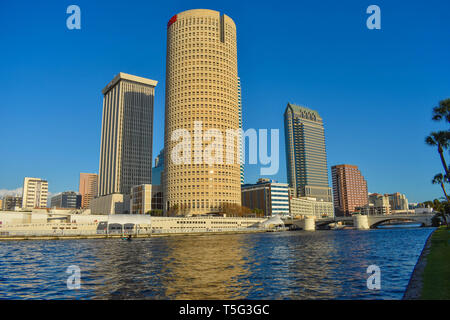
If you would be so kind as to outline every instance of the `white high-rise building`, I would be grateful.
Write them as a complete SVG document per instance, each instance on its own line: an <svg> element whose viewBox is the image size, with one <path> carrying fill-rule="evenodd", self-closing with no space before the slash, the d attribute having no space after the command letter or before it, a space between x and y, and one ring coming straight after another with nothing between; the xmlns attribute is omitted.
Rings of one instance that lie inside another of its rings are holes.
<svg viewBox="0 0 450 320"><path fill-rule="evenodd" d="M48 181L38 178L25 177L23 187L23 195L22 208L27 209L39 208L43 208L47 207L48 191Z"/></svg>

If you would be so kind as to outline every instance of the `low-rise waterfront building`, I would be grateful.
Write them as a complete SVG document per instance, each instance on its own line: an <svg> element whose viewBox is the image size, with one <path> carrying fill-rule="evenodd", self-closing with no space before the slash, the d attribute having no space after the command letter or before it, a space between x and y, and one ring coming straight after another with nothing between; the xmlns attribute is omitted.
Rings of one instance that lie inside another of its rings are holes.
<svg viewBox="0 0 450 320"><path fill-rule="evenodd" d="M118 193L106 195L105 196L97 197L91 200L90 208L92 214L128 214L130 205L130 196Z"/></svg>
<svg viewBox="0 0 450 320"><path fill-rule="evenodd" d="M226 217L198 216L194 216L190 217L151 217L151 224L152 230L162 232L167 231L176 232L199 231L225 231L235 229L243 229L253 227L258 227L258 225L267 219L261 218L248 218Z"/></svg>
<svg viewBox="0 0 450 320"><path fill-rule="evenodd" d="M386 215L388 211L388 207L384 206L376 206L372 203L370 203L368 204L360 207L356 207L357 212L362 214L365 215Z"/></svg>
<svg viewBox="0 0 450 320"><path fill-rule="evenodd" d="M418 203L416 202L414 203L408 203L408 208L409 210L413 210L418 207Z"/></svg>
<svg viewBox="0 0 450 320"><path fill-rule="evenodd" d="M265 216L270 216L278 214L286 215L289 214L289 191L288 184L284 183L279 183L269 179L259 179L256 184L245 184L241 186L241 192L242 206L252 209L258 209L262 210Z"/></svg>
<svg viewBox="0 0 450 320"><path fill-rule="evenodd" d="M82 196L73 191L67 191L56 195L51 198L51 207L54 208L70 208L77 209L81 208L82 200Z"/></svg>
<svg viewBox="0 0 450 320"><path fill-rule="evenodd" d="M289 203L290 215L295 218L314 217L318 219L323 218L334 218L334 206L332 202L328 202L314 198L310 197L297 197L291 196L289 199Z"/></svg>
<svg viewBox="0 0 450 320"><path fill-rule="evenodd" d="M266 218L254 218L213 216L169 217L155 217L148 215L133 215L127 214L105 215L93 215L54 213L50 212L18 212L14 213L0 212L0 236L16 236L20 235L35 236L84 235L133 233L131 234L147 234L156 233L161 234L203 232L219 232L267 229L271 225L265 225Z"/></svg>
<svg viewBox="0 0 450 320"><path fill-rule="evenodd" d="M416 208L414 210L415 215L416 214L429 214L433 213L433 208L429 207L424 208L420 207Z"/></svg>

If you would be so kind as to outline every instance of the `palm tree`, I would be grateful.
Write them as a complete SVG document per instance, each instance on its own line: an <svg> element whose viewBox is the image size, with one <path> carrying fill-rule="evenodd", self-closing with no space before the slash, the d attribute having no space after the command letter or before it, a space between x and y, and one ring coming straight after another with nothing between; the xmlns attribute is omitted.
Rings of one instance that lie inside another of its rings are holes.
<svg viewBox="0 0 450 320"><path fill-rule="evenodd" d="M433 184L439 184L441 187L444 193L447 202L449 202L449 198L445 189L445 185L444 184L445 182L449 182L449 178L450 176L446 175L444 176L442 173L435 175L432 181ZM448 223L446 217L445 210L440 210L441 212L441 214L448 229Z"/></svg>
<svg viewBox="0 0 450 320"><path fill-rule="evenodd" d="M432 119L436 121L441 121L439 120L445 119L449 124L450 122L450 98L449 98L439 102L439 106L433 108L433 115Z"/></svg>
<svg viewBox="0 0 450 320"><path fill-rule="evenodd" d="M446 175L450 177L450 171L446 163L446 161L443 152L444 149L448 149L450 145L450 132L448 131L441 131L437 132L432 132L425 140L426 144L427 144L431 146L437 146L439 155L440 155L441 161L445 171Z"/></svg>
<svg viewBox="0 0 450 320"><path fill-rule="evenodd" d="M439 184L441 187L444 193L446 200L449 201L449 198L447 192L446 192L444 183L447 182L449 182L449 176L445 175L441 174L442 173L435 175L432 181L432 184Z"/></svg>

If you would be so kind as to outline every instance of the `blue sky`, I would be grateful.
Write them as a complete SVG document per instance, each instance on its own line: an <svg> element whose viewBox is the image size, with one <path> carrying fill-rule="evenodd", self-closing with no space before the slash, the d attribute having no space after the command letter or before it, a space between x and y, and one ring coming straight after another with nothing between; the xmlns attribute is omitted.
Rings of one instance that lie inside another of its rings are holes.
<svg viewBox="0 0 450 320"><path fill-rule="evenodd" d="M404 192L412 203L442 196L439 187L430 185L433 175L442 171L437 152L424 144L424 137L432 130L445 128L431 121L431 109L439 100L450 97L450 1L233 1L74 1L34 2L2 1L0 5L0 30L2 46L0 53L1 122L0 189L15 189L22 186L24 175L48 179L51 193L78 189L79 172L98 172L102 103L101 89L120 71L160 81L156 90L154 120L154 158L163 146L166 36L167 21L176 13L192 8L206 8L218 10L232 17L237 26L238 46L238 67L242 85L244 128L280 128L280 171L273 179L286 182L284 147L283 113L288 101L316 109L324 119L329 166L344 163L358 165L367 181L370 192L387 193ZM81 30L67 30L66 25L66 7L76 3L81 9ZM381 9L381 30L367 30L366 25L366 7L376 3ZM246 165L246 182L254 182L259 176L259 166Z"/></svg>

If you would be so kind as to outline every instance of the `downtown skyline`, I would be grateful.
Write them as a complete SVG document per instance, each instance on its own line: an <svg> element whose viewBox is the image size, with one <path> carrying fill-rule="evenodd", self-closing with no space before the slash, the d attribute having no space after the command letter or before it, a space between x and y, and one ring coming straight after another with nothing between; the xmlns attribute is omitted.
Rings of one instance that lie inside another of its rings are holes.
<svg viewBox="0 0 450 320"><path fill-rule="evenodd" d="M365 174L370 192L389 193L400 192L406 194L411 202L419 202L440 197L439 187L430 185L432 176L440 170L438 160L429 156L432 151L424 143L424 137L430 129L436 127L429 119L430 108L446 95L449 82L442 73L422 70L435 62L421 59L422 49L408 54L411 60L401 63L401 54L387 50L394 40L387 30L394 25L396 31L402 30L397 24L389 25L389 12L380 31L365 30L364 6L354 4L359 24L345 24L342 28L354 35L367 37L362 47L378 50L379 60L374 59L374 54L360 49L357 55L349 50L337 50L335 59L345 63L327 72L325 66L318 67L324 58L334 58L323 54L314 60L311 54L300 54L306 61L297 60L298 52L274 48L270 53L289 62L277 68L279 61L268 63L255 54L253 46L263 39L258 35L250 36L256 30L236 8L217 8L214 4L204 5L186 4L181 7L165 8L146 17L158 17L150 35L155 38L151 47L145 47L138 52L120 52L124 59L99 63L101 54L91 52L89 46L102 29L97 24L94 35L85 36L92 31L89 15L90 5L79 3L84 17L81 30L71 31L65 29L63 9L58 15L62 23L44 19L42 23L64 39L61 46L66 49L82 45L73 53L67 53L67 59L56 60L53 66L47 50L39 50L42 64L34 62L29 74L25 74L29 56L22 54L6 67L6 72L14 81L1 77L0 84L7 87L5 104L8 108L5 114L13 119L21 118L23 122L13 121L2 126L1 132L8 137L6 155L0 161L0 189L14 189L20 186L24 176L37 176L48 180L51 193L77 189L79 172L98 172L101 122L101 87L114 75L121 71L161 81L155 93L155 110L152 154L156 156L163 145L165 72L164 67L165 43L156 40L165 37L166 23L171 16L187 8L202 7L219 10L234 18L238 29L239 74L242 82L243 128L274 128L280 130L280 169L277 175L267 177L286 183L286 169L284 152L283 113L287 102L297 103L318 111L324 119L329 170L332 165L343 163L356 164ZM27 105L12 98L19 88L23 88L33 73L41 74L42 81L28 89L33 96ZM307 48L324 47L323 30L316 31L316 40L305 33L298 36ZM259 177L259 166L245 164L245 183L254 183ZM258 79L261 75L252 59L264 63L266 80ZM263 38L269 42L279 43L274 30L270 30ZM34 138L45 140L45 148L35 148ZM145 22L139 14L136 22L128 21L129 28ZM275 79L283 84L266 91L266 86L273 86L274 82L266 79ZM338 76L345 66L349 69L342 82ZM25 26L15 32L36 34ZM39 161L26 162L26 156L35 155ZM134 38L125 33L120 37L131 43ZM424 63L415 69L412 65L416 58ZM72 140L74 148L61 144L65 140ZM309 6L311 12L327 14L317 8ZM5 55L11 54L20 44L16 43ZM41 131L31 137L27 136L37 128ZM16 149L12 144L20 141L22 148ZM419 75L428 75L423 82L418 81ZM270 54L264 53L261 58L273 59ZM8 136L6 129L19 134ZM48 74L43 73L45 66L50 67ZM55 86L48 96L44 92ZM389 77L395 78L386 83L374 83L387 81ZM429 84L431 76L438 77ZM125 11L124 15L138 13ZM71 66L74 62L81 70ZM307 66L308 62L318 69ZM360 59L351 61L352 56ZM435 85L438 78L442 83ZM442 43L442 49L449 46ZM20 20L26 19L27 12ZM331 59L326 66L330 68ZM388 67L382 67L384 61Z"/></svg>

